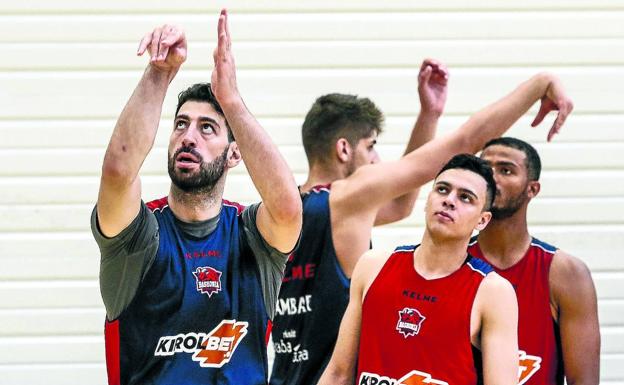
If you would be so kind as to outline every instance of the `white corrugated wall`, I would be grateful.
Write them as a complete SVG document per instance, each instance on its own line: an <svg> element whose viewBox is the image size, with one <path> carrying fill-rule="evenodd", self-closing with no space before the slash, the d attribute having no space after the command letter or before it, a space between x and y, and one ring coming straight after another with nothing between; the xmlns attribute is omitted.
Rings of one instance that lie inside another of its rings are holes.
<svg viewBox="0 0 624 385"><path fill-rule="evenodd" d="M543 191L530 207L530 224L534 234L582 258L590 266L598 291L602 339L602 384L624 383L624 64L624 0L486 1L375 1L371 0L295 2L267 1L229 2L240 89L247 103L281 148L301 183L307 166L300 142L301 119L316 96L328 92L349 92L372 97L387 115L386 131L379 140L383 159L399 157L418 109L416 77L420 61L427 56L445 61L452 70L447 110L440 124L440 133L457 127L471 113L504 94L536 71L547 69L561 76L575 102L575 111L555 143L545 144L546 128L530 129L530 115L520 121L510 133L534 143L544 159ZM96 198L102 157L117 116L140 77L146 60L134 56L139 38L157 24L175 23L187 30L190 57L170 89L156 146L142 168L145 198L156 198L167 194L166 147L177 92L191 83L209 80L219 4L189 0L173 2L138 0L133 1L25 0L0 3L0 384L104 384L103 309L97 281L99 253L88 229L89 215ZM418 239L422 230L422 199L411 217L395 226L374 230L375 244L383 247ZM242 166L229 177L226 197L246 203L258 198Z"/></svg>

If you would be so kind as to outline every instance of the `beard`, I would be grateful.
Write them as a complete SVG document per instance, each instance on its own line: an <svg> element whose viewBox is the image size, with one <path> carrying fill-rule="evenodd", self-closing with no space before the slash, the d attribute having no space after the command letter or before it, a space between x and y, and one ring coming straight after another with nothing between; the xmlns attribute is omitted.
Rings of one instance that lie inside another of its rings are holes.
<svg viewBox="0 0 624 385"><path fill-rule="evenodd" d="M203 158L194 148L182 146L173 155L168 157L168 172L173 184L181 190L187 193L203 193L212 191L214 187L224 174L229 146L225 147L224 151L211 162L204 162ZM200 166L198 171L176 169L175 164L175 160L181 152L187 152L192 154L199 159Z"/></svg>
<svg viewBox="0 0 624 385"><path fill-rule="evenodd" d="M522 193L514 197L509 197L506 201L499 205L493 203L490 211L492 215L492 220L502 220L508 218L512 216L523 206L527 199L525 192Z"/></svg>

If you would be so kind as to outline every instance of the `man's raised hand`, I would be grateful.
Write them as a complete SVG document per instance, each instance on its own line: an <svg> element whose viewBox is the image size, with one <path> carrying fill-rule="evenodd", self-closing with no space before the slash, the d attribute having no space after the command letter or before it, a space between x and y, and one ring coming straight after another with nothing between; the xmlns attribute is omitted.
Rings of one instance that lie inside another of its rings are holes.
<svg viewBox="0 0 624 385"><path fill-rule="evenodd" d="M421 111L436 114L440 116L443 112L447 96L447 88L449 76L448 70L444 64L432 59L425 59L421 66L418 77L418 88L421 106Z"/></svg>
<svg viewBox="0 0 624 385"><path fill-rule="evenodd" d="M170 72L176 72L186 59L187 53L187 43L184 31L175 26L169 25L163 25L162 27L158 27L144 36L140 43L137 51L137 55L142 56L147 50L150 56L150 64L157 69Z"/></svg>
<svg viewBox="0 0 624 385"><path fill-rule="evenodd" d="M531 126L534 127L540 124L548 113L552 111L559 111L557 117L548 133L547 140L549 141L559 132L567 117L573 111L573 105L572 101L565 92L559 79L554 76L549 74L549 84L545 94L541 99L541 103L540 108Z"/></svg>
<svg viewBox="0 0 624 385"><path fill-rule="evenodd" d="M224 8L220 14L218 25L218 42L213 54L214 62L214 68L211 77L211 87L214 94L217 99L222 106L240 98L240 96L237 88L235 62L231 50L231 37L228 24L228 16L227 12Z"/></svg>

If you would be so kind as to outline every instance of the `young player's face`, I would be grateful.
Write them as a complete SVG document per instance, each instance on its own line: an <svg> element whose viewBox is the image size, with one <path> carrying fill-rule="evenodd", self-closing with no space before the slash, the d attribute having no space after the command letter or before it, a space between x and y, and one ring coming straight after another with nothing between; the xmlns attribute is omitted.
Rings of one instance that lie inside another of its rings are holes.
<svg viewBox="0 0 624 385"><path fill-rule="evenodd" d="M481 157L492 166L493 172L497 187L497 192L491 210L494 219L502 219L507 218L514 214L524 205L528 203L528 188L529 184L528 177L528 171L526 165L526 156L524 152L516 149L501 145L494 145L487 148L482 152Z"/></svg>
<svg viewBox="0 0 624 385"><path fill-rule="evenodd" d="M229 165L228 160L231 152L228 140L228 129L223 116L218 113L209 102L188 101L182 105L174 121L174 125L169 144L168 153L168 166L169 174L174 184L185 191L193 191L206 188L210 189L222 176Z"/></svg>
<svg viewBox="0 0 624 385"><path fill-rule="evenodd" d="M370 164L378 163L380 159L375 147L377 140L377 132L372 132L374 133L370 136L359 140L356 147L353 150L353 155L350 162L349 167L348 174L350 175L358 169L359 167Z"/></svg>
<svg viewBox="0 0 624 385"><path fill-rule="evenodd" d="M482 230L486 226L491 216L489 212L483 210L487 197L487 185L483 177L471 171L460 169L449 169L440 174L434 182L433 188L428 197L426 207L426 222L427 230L433 235L440 238L469 239L474 229Z"/></svg>

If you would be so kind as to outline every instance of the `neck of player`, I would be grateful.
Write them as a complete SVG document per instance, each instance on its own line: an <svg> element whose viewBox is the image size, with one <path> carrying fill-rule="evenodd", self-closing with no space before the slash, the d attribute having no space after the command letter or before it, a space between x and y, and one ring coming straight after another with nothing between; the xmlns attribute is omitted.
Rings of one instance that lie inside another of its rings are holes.
<svg viewBox="0 0 624 385"><path fill-rule="evenodd" d="M190 223L204 221L216 217L219 213L221 209L225 178L222 178L210 189L188 192L182 190L172 183L168 199L169 206L176 217L182 221Z"/></svg>
<svg viewBox="0 0 624 385"><path fill-rule="evenodd" d="M327 185L332 183L337 180L342 179L347 176L343 172L337 168L328 167L324 167L320 165L311 165L308 177L305 183L301 185L300 190L302 193L311 190L313 187L321 185Z"/></svg>
<svg viewBox="0 0 624 385"><path fill-rule="evenodd" d="M510 217L503 219L492 219L485 229L479 233L478 240L479 246L488 262L501 269L505 269L512 266L522 259L529 247L531 242L531 236L529 235L526 216L527 212L527 205L517 211Z"/></svg>
<svg viewBox="0 0 624 385"><path fill-rule="evenodd" d="M467 255L467 248L470 237L462 238L449 238L439 239L433 236L426 229L420 245L414 252L414 267L418 274L428 280L446 277L459 269L465 260Z"/></svg>

